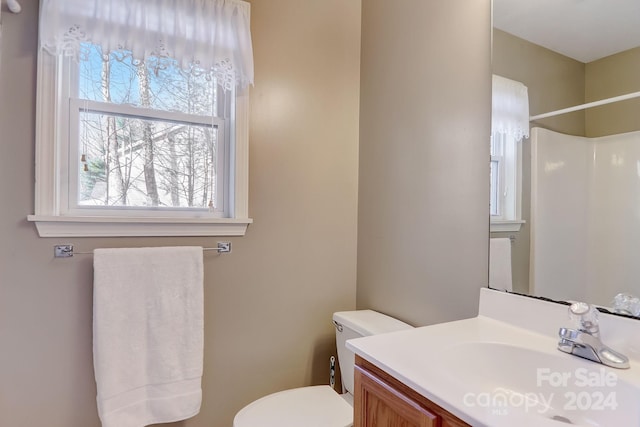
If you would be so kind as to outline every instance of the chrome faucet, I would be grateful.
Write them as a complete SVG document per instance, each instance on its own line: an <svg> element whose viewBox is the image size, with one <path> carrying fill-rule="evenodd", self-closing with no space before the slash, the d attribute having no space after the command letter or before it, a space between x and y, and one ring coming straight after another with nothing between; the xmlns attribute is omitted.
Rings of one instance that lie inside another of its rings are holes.
<svg viewBox="0 0 640 427"><path fill-rule="evenodd" d="M581 302L577 302L572 304L569 308L570 318L577 319L578 325L577 329L572 329L563 327L559 329L559 334L560 340L558 344L558 349L563 352L587 359L613 368L626 369L630 367L628 358L603 344L599 335L599 327L597 315L597 310L593 306Z"/></svg>

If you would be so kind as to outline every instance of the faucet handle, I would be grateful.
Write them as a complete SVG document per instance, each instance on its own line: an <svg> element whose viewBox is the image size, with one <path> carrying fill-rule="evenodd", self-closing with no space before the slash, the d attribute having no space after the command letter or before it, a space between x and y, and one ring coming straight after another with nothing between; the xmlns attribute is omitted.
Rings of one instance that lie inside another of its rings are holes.
<svg viewBox="0 0 640 427"><path fill-rule="evenodd" d="M569 308L569 318L575 322L577 327L580 331L585 332L595 337L599 336L598 312L595 306L582 302L573 302Z"/></svg>

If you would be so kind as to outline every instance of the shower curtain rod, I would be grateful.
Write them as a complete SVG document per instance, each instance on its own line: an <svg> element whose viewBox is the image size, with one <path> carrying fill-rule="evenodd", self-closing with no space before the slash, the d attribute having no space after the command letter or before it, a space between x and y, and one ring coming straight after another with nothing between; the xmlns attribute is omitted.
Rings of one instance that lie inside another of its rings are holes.
<svg viewBox="0 0 640 427"><path fill-rule="evenodd" d="M636 92L609 98L580 105L546 113L533 116L530 116L530 121L533 121L562 114L607 104L634 98L640 97L640 91Z"/></svg>

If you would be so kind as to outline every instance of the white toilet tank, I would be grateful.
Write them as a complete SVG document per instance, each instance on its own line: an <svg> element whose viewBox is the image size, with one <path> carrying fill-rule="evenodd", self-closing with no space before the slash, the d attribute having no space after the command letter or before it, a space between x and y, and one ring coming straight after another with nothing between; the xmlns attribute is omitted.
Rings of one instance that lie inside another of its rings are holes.
<svg viewBox="0 0 640 427"><path fill-rule="evenodd" d="M353 427L353 411L354 353L346 349L345 343L349 339L413 328L411 326L393 318L371 310L337 312L332 316L335 325L339 364L341 369L344 394L339 396L329 385L304 387L276 392L250 403L235 415L233 427Z"/></svg>
<svg viewBox="0 0 640 427"><path fill-rule="evenodd" d="M338 355L338 360L341 372L343 391L353 395L354 385L354 374L355 354L346 348L346 341L350 339L408 329L412 329L413 327L401 321L378 312L371 310L357 310L355 311L346 311L333 313L333 321L336 328L336 340Z"/></svg>

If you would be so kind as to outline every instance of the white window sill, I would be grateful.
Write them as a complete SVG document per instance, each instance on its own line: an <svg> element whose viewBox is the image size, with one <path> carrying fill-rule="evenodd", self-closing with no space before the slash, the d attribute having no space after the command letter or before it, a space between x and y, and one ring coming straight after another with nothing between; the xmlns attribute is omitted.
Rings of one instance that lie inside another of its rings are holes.
<svg viewBox="0 0 640 427"><path fill-rule="evenodd" d="M230 218L171 218L101 217L56 216L28 215L27 220L35 223L40 237L93 237L168 236L244 236L247 228L253 221L249 218L238 219Z"/></svg>
<svg viewBox="0 0 640 427"><path fill-rule="evenodd" d="M490 232L516 232L520 231L521 225L527 222L523 220L491 220L490 225Z"/></svg>

